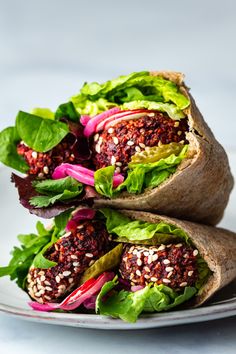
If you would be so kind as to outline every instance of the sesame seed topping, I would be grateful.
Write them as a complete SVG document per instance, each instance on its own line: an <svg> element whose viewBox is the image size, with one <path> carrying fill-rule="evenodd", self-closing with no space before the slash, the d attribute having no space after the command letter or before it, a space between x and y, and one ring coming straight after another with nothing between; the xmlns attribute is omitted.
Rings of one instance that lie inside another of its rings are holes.
<svg viewBox="0 0 236 354"><path fill-rule="evenodd" d="M138 146L135 147L136 152L141 152L141 148Z"/></svg>
<svg viewBox="0 0 236 354"><path fill-rule="evenodd" d="M188 276L192 276L193 272L194 271L188 271Z"/></svg>
<svg viewBox="0 0 236 354"><path fill-rule="evenodd" d="M174 246L177 248L179 248L183 246L182 243L179 243Z"/></svg>
<svg viewBox="0 0 236 354"><path fill-rule="evenodd" d="M183 132L179 131L176 133L180 136L182 133Z"/></svg>
<svg viewBox="0 0 236 354"><path fill-rule="evenodd" d="M33 151L31 155L33 157L31 158L37 159L37 157L38 155L36 151Z"/></svg>
<svg viewBox="0 0 236 354"><path fill-rule="evenodd" d="M170 271L167 276L167 278L170 278L172 276L173 272L171 271Z"/></svg>
<svg viewBox="0 0 236 354"><path fill-rule="evenodd" d="M117 164L115 165L121 167L122 165L122 163L118 161L119 162L114 163Z"/></svg>
<svg viewBox="0 0 236 354"><path fill-rule="evenodd" d="M95 149L97 153L100 153L101 151L100 145L96 144Z"/></svg>
<svg viewBox="0 0 236 354"><path fill-rule="evenodd" d="M99 137L99 134L98 133L94 135L94 140L95 142L98 141Z"/></svg>
<svg viewBox="0 0 236 354"><path fill-rule="evenodd" d="M178 127L179 126L179 122L177 120L174 124L174 127Z"/></svg>
<svg viewBox="0 0 236 354"><path fill-rule="evenodd" d="M66 277L69 276L71 273L71 271L65 271L61 274L64 274L62 275Z"/></svg>
<svg viewBox="0 0 236 354"><path fill-rule="evenodd" d="M152 257L153 262L154 262L158 259L158 255L156 254L155 253Z"/></svg>
<svg viewBox="0 0 236 354"><path fill-rule="evenodd" d="M102 145L103 139L102 137L99 137L97 144L100 146Z"/></svg>
<svg viewBox="0 0 236 354"><path fill-rule="evenodd" d="M95 262L95 260L91 260L89 264L89 266L93 265Z"/></svg>
<svg viewBox="0 0 236 354"><path fill-rule="evenodd" d="M85 256L89 258L93 258L93 254L91 253L86 253Z"/></svg>
<svg viewBox="0 0 236 354"><path fill-rule="evenodd" d="M150 249L149 252L150 255L153 255L154 254L154 250Z"/></svg>
<svg viewBox="0 0 236 354"><path fill-rule="evenodd" d="M70 284L73 283L73 278L69 278L69 280L68 280Z"/></svg>
<svg viewBox="0 0 236 354"><path fill-rule="evenodd" d="M163 278L162 282L163 280L163 283L168 283L166 284L171 283L171 280L167 279L168 278Z"/></svg>
<svg viewBox="0 0 236 354"><path fill-rule="evenodd" d="M111 165L115 165L116 161L115 155L114 157L112 154L111 161Z"/></svg>
<svg viewBox="0 0 236 354"><path fill-rule="evenodd" d="M45 294L44 298L49 301L51 300L51 297L50 297L46 295Z"/></svg>
<svg viewBox="0 0 236 354"><path fill-rule="evenodd" d="M148 117L154 117L156 115L154 114L156 113L152 112L148 114Z"/></svg>
<svg viewBox="0 0 236 354"><path fill-rule="evenodd" d="M148 264L151 264L152 262L152 256L148 256Z"/></svg>
<svg viewBox="0 0 236 354"><path fill-rule="evenodd" d="M168 265L166 264L170 264L170 260L166 259L164 259L163 262L163 264Z"/></svg>
<svg viewBox="0 0 236 354"><path fill-rule="evenodd" d="M141 271L140 270L136 270L136 275L141 276Z"/></svg>
<svg viewBox="0 0 236 354"><path fill-rule="evenodd" d="M144 256L148 257L149 256L149 252L147 251L145 251L144 254Z"/></svg>
<svg viewBox="0 0 236 354"><path fill-rule="evenodd" d="M61 279L57 274L56 278L55 278L57 283L60 283Z"/></svg>
<svg viewBox="0 0 236 354"><path fill-rule="evenodd" d="M71 259L77 259L77 256L75 255L71 255Z"/></svg>
<svg viewBox="0 0 236 354"><path fill-rule="evenodd" d="M145 279L149 279L151 277L147 274L145 274L144 277Z"/></svg>
<svg viewBox="0 0 236 354"><path fill-rule="evenodd" d="M141 252L137 252L136 256L138 257L136 258L141 258Z"/></svg>
<svg viewBox="0 0 236 354"><path fill-rule="evenodd" d="M156 277L152 277L149 279L153 282L156 282L158 279Z"/></svg>
<svg viewBox="0 0 236 354"><path fill-rule="evenodd" d="M145 265L144 270L149 273L150 271L150 269L146 266Z"/></svg>
<svg viewBox="0 0 236 354"><path fill-rule="evenodd" d="M130 275L130 276L131 281L134 277L134 274L132 272Z"/></svg>
<svg viewBox="0 0 236 354"><path fill-rule="evenodd" d="M119 142L118 138L114 136L115 137L112 137L114 143L116 146Z"/></svg>
<svg viewBox="0 0 236 354"><path fill-rule="evenodd" d="M50 173L49 172L49 168L46 166L43 167L43 172L46 174Z"/></svg>
<svg viewBox="0 0 236 354"><path fill-rule="evenodd" d="M197 256L199 252L198 251L196 248L193 252L193 256Z"/></svg>
<svg viewBox="0 0 236 354"><path fill-rule="evenodd" d="M161 245L158 249L158 251L166 250L164 249L166 248L165 245Z"/></svg>
<svg viewBox="0 0 236 354"><path fill-rule="evenodd" d="M142 265L142 263L141 259L138 258L137 261L137 265L140 266Z"/></svg>
<svg viewBox="0 0 236 354"><path fill-rule="evenodd" d="M168 272L174 271L172 270L175 268L172 267L167 267L164 269Z"/></svg>
<svg viewBox="0 0 236 354"><path fill-rule="evenodd" d="M139 146L144 149L145 149L146 145L143 143L139 143Z"/></svg>
<svg viewBox="0 0 236 354"><path fill-rule="evenodd" d="M116 167L115 171L116 173L120 173L121 171L120 167Z"/></svg>
<svg viewBox="0 0 236 354"><path fill-rule="evenodd" d="M134 145L134 142L130 140L128 142L127 140L127 145L130 146Z"/></svg>
<svg viewBox="0 0 236 354"><path fill-rule="evenodd" d="M114 132L114 127L113 129L112 127L108 129L108 133L111 134Z"/></svg>
<svg viewBox="0 0 236 354"><path fill-rule="evenodd" d="M182 282L180 285L180 287L184 287L187 286L187 282Z"/></svg>
<svg viewBox="0 0 236 354"><path fill-rule="evenodd" d="M46 278L43 274L40 278L40 279L42 282L46 280Z"/></svg>
<svg viewBox="0 0 236 354"><path fill-rule="evenodd" d="M76 267L80 265L80 262L73 262L73 266Z"/></svg>
<svg viewBox="0 0 236 354"><path fill-rule="evenodd" d="M46 280L44 283L45 285L50 286L52 284L50 282Z"/></svg>
<svg viewBox="0 0 236 354"><path fill-rule="evenodd" d="M54 290L50 287L48 286L47 286L46 285L45 290L50 291Z"/></svg>
<svg viewBox="0 0 236 354"><path fill-rule="evenodd" d="M39 178L43 178L44 176L44 174L40 172L38 175Z"/></svg>

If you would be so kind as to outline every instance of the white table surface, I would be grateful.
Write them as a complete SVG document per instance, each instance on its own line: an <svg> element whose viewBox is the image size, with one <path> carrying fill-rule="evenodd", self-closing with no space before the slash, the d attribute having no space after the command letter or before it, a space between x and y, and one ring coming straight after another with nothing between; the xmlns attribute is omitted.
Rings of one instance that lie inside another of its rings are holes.
<svg viewBox="0 0 236 354"><path fill-rule="evenodd" d="M104 80L136 70L151 69L164 69L181 70L187 74L186 80L207 120L217 137L228 150L236 150L236 104L236 48L235 44L236 24L235 18L236 4L234 0L219 2L212 0L200 0L194 3L187 0L180 0L176 2L153 0L147 2L130 0L86 2L81 0L46 0L36 1L0 0L0 130L13 123L18 109L28 110L36 106L56 108L56 106L76 92L84 80ZM226 319L184 326L132 332L91 330L47 325L28 322L0 314L0 353L27 354L72 353L164 353L173 354L210 353L219 354L236 353L236 318ZM231 210L225 214L223 225L236 229L235 212Z"/></svg>

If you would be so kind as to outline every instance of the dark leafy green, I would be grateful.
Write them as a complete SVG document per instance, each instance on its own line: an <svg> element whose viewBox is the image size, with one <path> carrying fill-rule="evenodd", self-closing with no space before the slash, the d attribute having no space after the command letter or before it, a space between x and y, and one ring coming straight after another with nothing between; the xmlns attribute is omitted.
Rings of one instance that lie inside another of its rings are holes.
<svg viewBox="0 0 236 354"><path fill-rule="evenodd" d="M81 194L83 190L83 185L72 177L64 177L66 178L55 180L34 181L33 184L34 187L37 192L44 195L35 196L30 199L30 204L36 207L46 207L53 204L58 201L63 201L75 198Z"/></svg>
<svg viewBox="0 0 236 354"><path fill-rule="evenodd" d="M6 165L24 173L28 171L29 167L24 160L20 155L18 155L16 148L17 142L18 144L20 140L20 136L19 136L15 127L9 127L0 132L0 161Z"/></svg>
<svg viewBox="0 0 236 354"><path fill-rule="evenodd" d="M11 253L12 257L7 267L0 267L0 277L5 276L10 276L11 280L16 280L17 285L21 288L25 289L26 276L27 276L29 269L33 264L40 268L47 268L52 266L56 264L47 260L43 257L43 253L57 240L60 234L59 230L54 227L49 230L45 229L45 228L41 222L37 222L37 234L19 235L18 238L21 244L20 247L14 247Z"/></svg>
<svg viewBox="0 0 236 354"><path fill-rule="evenodd" d="M80 115L76 110L72 102L68 102L60 105L57 109L55 113L55 119L60 120L58 119L65 118L75 122L79 122Z"/></svg>
<svg viewBox="0 0 236 354"><path fill-rule="evenodd" d="M43 118L35 115L20 111L16 118L16 128L19 135L22 140L29 146L33 149L39 152L47 152L55 146L68 134L69 130L68 125L62 122L57 121L50 119Z"/></svg>

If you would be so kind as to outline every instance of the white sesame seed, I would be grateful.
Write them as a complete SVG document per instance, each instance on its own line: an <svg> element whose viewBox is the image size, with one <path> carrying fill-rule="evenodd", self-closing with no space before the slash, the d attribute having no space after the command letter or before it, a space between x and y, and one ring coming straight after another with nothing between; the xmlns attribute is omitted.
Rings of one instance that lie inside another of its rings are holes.
<svg viewBox="0 0 236 354"><path fill-rule="evenodd" d="M113 129L112 127L108 129L108 133L111 134L114 132L114 127Z"/></svg>
<svg viewBox="0 0 236 354"><path fill-rule="evenodd" d="M43 178L44 176L44 174L43 173L39 173L38 176L39 178Z"/></svg>
<svg viewBox="0 0 236 354"><path fill-rule="evenodd" d="M163 278L162 282L163 280L163 283L170 283L172 281L166 278Z"/></svg>
<svg viewBox="0 0 236 354"><path fill-rule="evenodd" d="M36 292L34 295L36 296L34 297L40 297L41 295L41 293L40 292Z"/></svg>
<svg viewBox="0 0 236 354"><path fill-rule="evenodd" d="M89 258L93 258L93 254L91 253L86 253L85 256Z"/></svg>
<svg viewBox="0 0 236 354"><path fill-rule="evenodd" d="M62 285L59 285L58 289L62 291L63 291L67 288L66 287L63 283Z"/></svg>
<svg viewBox="0 0 236 354"><path fill-rule="evenodd" d="M36 278L37 285L38 283L40 286L41 282L40 278Z"/></svg>
<svg viewBox="0 0 236 354"><path fill-rule="evenodd" d="M40 278L40 279L42 282L46 280L46 278L43 274Z"/></svg>
<svg viewBox="0 0 236 354"><path fill-rule="evenodd" d="M135 147L136 152L141 152L141 148L138 146Z"/></svg>
<svg viewBox="0 0 236 354"><path fill-rule="evenodd" d="M148 264L151 264L152 262L152 256L148 256Z"/></svg>
<svg viewBox="0 0 236 354"><path fill-rule="evenodd" d="M167 278L170 278L172 276L173 272L172 271L168 273Z"/></svg>
<svg viewBox="0 0 236 354"><path fill-rule="evenodd" d="M141 251L137 252L136 256L138 257L136 258L141 258L141 252L139 252Z"/></svg>
<svg viewBox="0 0 236 354"><path fill-rule="evenodd" d="M137 261L137 265L140 266L142 265L142 263L141 259L138 258Z"/></svg>
<svg viewBox="0 0 236 354"><path fill-rule="evenodd" d="M99 137L97 144L100 146L102 145L103 139L102 137Z"/></svg>
<svg viewBox="0 0 236 354"><path fill-rule="evenodd" d="M118 138L114 136L115 137L112 137L114 143L116 146L119 142Z"/></svg>
<svg viewBox="0 0 236 354"><path fill-rule="evenodd" d="M115 155L114 157L112 154L111 161L111 165L115 165L116 161Z"/></svg>
<svg viewBox="0 0 236 354"><path fill-rule="evenodd" d="M138 249L134 249L132 253L135 255L136 255L138 251L136 250Z"/></svg>
<svg viewBox="0 0 236 354"><path fill-rule="evenodd" d="M184 258L188 258L188 254L184 254L183 256Z"/></svg>
<svg viewBox="0 0 236 354"><path fill-rule="evenodd" d="M134 145L134 142L130 140L128 142L127 140L127 145L130 146Z"/></svg>
<svg viewBox="0 0 236 354"><path fill-rule="evenodd" d="M182 133L183 132L179 131L176 133L180 136Z"/></svg>
<svg viewBox="0 0 236 354"><path fill-rule="evenodd" d="M140 270L136 270L136 275L141 276L141 271Z"/></svg>
<svg viewBox="0 0 236 354"><path fill-rule="evenodd" d="M166 259L164 259L163 262L163 264L168 265L166 264L170 264L170 260Z"/></svg>
<svg viewBox="0 0 236 354"><path fill-rule="evenodd" d="M61 279L57 274L56 278L56 282L59 283L60 283Z"/></svg>
<svg viewBox="0 0 236 354"><path fill-rule="evenodd" d="M100 145L96 144L95 149L97 153L100 153L101 151Z"/></svg>
<svg viewBox="0 0 236 354"><path fill-rule="evenodd" d="M49 301L51 300L51 297L50 297L46 295L45 294L44 298Z"/></svg>
<svg viewBox="0 0 236 354"><path fill-rule="evenodd" d="M94 135L94 140L95 142L98 141L99 137L99 134L98 133Z"/></svg>
<svg viewBox="0 0 236 354"><path fill-rule="evenodd" d="M50 282L46 280L44 283L46 285L50 286L52 284Z"/></svg>
<svg viewBox="0 0 236 354"><path fill-rule="evenodd" d="M166 246L162 244L160 247L159 246L157 250L160 251L165 250L166 247L164 247Z"/></svg>
<svg viewBox="0 0 236 354"><path fill-rule="evenodd" d="M65 278L64 277L64 275L62 274L58 274L61 279Z"/></svg>
<svg viewBox="0 0 236 354"><path fill-rule="evenodd" d="M149 252L147 251L145 251L144 254L144 256L148 257L149 256Z"/></svg>
<svg viewBox="0 0 236 354"><path fill-rule="evenodd" d="M193 252L193 256L197 256L199 252L198 251L196 248Z"/></svg>
<svg viewBox="0 0 236 354"><path fill-rule="evenodd" d="M132 272L130 275L130 276L131 281L134 277L134 274Z"/></svg>
<svg viewBox="0 0 236 354"><path fill-rule="evenodd" d="M149 279L151 277L147 274L145 274L144 277L145 279Z"/></svg>
<svg viewBox="0 0 236 354"><path fill-rule="evenodd" d="M122 163L118 161L119 162L114 163L117 164L115 165L121 167L122 165Z"/></svg>
<svg viewBox="0 0 236 354"><path fill-rule="evenodd" d="M143 143L139 143L139 146L144 149L145 149L146 145Z"/></svg>
<svg viewBox="0 0 236 354"><path fill-rule="evenodd" d="M153 255L154 254L154 250L150 249L149 252L150 255Z"/></svg>
<svg viewBox="0 0 236 354"><path fill-rule="evenodd" d="M177 248L179 248L183 246L182 243L179 243L174 246Z"/></svg>
<svg viewBox="0 0 236 354"><path fill-rule="evenodd" d="M68 280L70 284L73 283L73 278L69 278L69 280Z"/></svg>
<svg viewBox="0 0 236 354"><path fill-rule="evenodd" d="M174 127L178 127L179 126L179 122L177 120L174 124Z"/></svg>
<svg viewBox="0 0 236 354"><path fill-rule="evenodd" d="M93 265L95 262L95 260L91 260L89 263L89 266Z"/></svg>
<svg viewBox="0 0 236 354"><path fill-rule="evenodd" d="M174 271L172 270L175 268L172 267L167 267L164 269L168 272Z"/></svg>
<svg viewBox="0 0 236 354"><path fill-rule="evenodd" d="M33 157L31 158L37 159L37 157L38 155L36 151L33 151L31 155Z"/></svg>
<svg viewBox="0 0 236 354"><path fill-rule="evenodd" d="M77 256L75 255L71 255L71 259L77 259Z"/></svg>
<svg viewBox="0 0 236 354"><path fill-rule="evenodd" d="M76 267L80 265L80 262L73 262L73 266Z"/></svg>
<svg viewBox="0 0 236 354"><path fill-rule="evenodd" d="M192 276L193 272L194 271L189 271L188 274L188 276Z"/></svg>
<svg viewBox="0 0 236 354"><path fill-rule="evenodd" d="M144 270L149 273L150 271L150 269L146 266L145 265Z"/></svg>
<svg viewBox="0 0 236 354"><path fill-rule="evenodd" d="M182 282L180 285L180 287L184 287L187 286L187 282Z"/></svg>
<svg viewBox="0 0 236 354"><path fill-rule="evenodd" d="M157 260L158 259L158 255L156 254L155 253L152 257L153 262Z"/></svg>
<svg viewBox="0 0 236 354"><path fill-rule="evenodd" d="M71 273L71 271L65 271L61 274L64 274L62 275L66 277L69 276Z"/></svg>
<svg viewBox="0 0 236 354"><path fill-rule="evenodd" d="M49 168L46 166L43 167L43 172L46 174L50 173L49 172Z"/></svg>
<svg viewBox="0 0 236 354"><path fill-rule="evenodd" d="M36 293L38 289L37 288L35 285L33 288L34 293Z"/></svg>
<svg viewBox="0 0 236 354"><path fill-rule="evenodd" d="M155 115L156 114L152 112L148 114L148 117L154 117Z"/></svg>
<svg viewBox="0 0 236 354"><path fill-rule="evenodd" d="M75 155L72 153L70 156L71 158L75 158Z"/></svg>
<svg viewBox="0 0 236 354"><path fill-rule="evenodd" d="M165 247L169 248L172 247L172 244L169 244Z"/></svg>
<svg viewBox="0 0 236 354"><path fill-rule="evenodd" d="M68 232L64 234L61 238L63 238L67 237L71 235L71 232ZM78 227L77 228L78 230Z"/></svg>
<svg viewBox="0 0 236 354"><path fill-rule="evenodd" d="M121 171L120 167L116 167L115 171L116 173L120 173Z"/></svg>
<svg viewBox="0 0 236 354"><path fill-rule="evenodd" d="M156 277L152 277L149 279L153 282L156 282L158 279Z"/></svg>
<svg viewBox="0 0 236 354"><path fill-rule="evenodd" d="M45 290L50 291L54 290L50 287L48 286L47 286L46 285Z"/></svg>
<svg viewBox="0 0 236 354"><path fill-rule="evenodd" d="M77 228L77 230L83 229L84 227L84 225L78 225Z"/></svg>
<svg viewBox="0 0 236 354"><path fill-rule="evenodd" d="M134 245L133 247L132 245L128 253L132 253L134 249Z"/></svg>

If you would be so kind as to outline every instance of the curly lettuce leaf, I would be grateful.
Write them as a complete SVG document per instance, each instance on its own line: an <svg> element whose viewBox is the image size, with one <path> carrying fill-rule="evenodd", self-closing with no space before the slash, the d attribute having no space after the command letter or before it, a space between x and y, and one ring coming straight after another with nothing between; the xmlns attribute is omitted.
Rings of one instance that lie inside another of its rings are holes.
<svg viewBox="0 0 236 354"><path fill-rule="evenodd" d="M30 113L33 115L34 115L44 118L49 119L53 119L55 118L55 114L50 109L46 108L42 108L36 107L37 108L33 108Z"/></svg>
<svg viewBox="0 0 236 354"><path fill-rule="evenodd" d="M4 130L0 132L0 160L2 163L23 173L25 173L28 171L29 167L26 163L22 156L18 155L16 148L16 146L19 142L20 141L20 137L15 127L9 127L4 129Z"/></svg>
<svg viewBox="0 0 236 354"><path fill-rule="evenodd" d="M116 291L115 288L117 284L117 276L111 281L106 283L101 290L96 299L96 312L107 316L111 316L115 318L119 318L127 322L135 323L142 312L160 312L169 310L187 301L195 295L197 291L195 287L186 287L183 293L178 293L166 286L162 285L156 285L152 286L151 284L140 290L135 292L131 292L123 290L121 291Z"/></svg>
<svg viewBox="0 0 236 354"><path fill-rule="evenodd" d="M115 210L104 208L99 210L102 212L106 219L106 227L109 233L115 234L119 238L115 237L114 240L119 242L122 237L124 241L130 242L137 241L143 243L143 241L151 240L155 237L156 244L162 243L164 241L168 242L173 234L173 239L178 239L182 240L187 243L189 243L189 238L187 234L181 229L173 225L168 224L164 222L155 223L151 223L138 220L132 220L121 213ZM160 239L158 238L160 233Z"/></svg>
<svg viewBox="0 0 236 354"><path fill-rule="evenodd" d="M153 188L157 187L172 175L176 170L178 166L187 155L188 145L184 145L179 155L172 154L169 156L152 163L130 163L126 179L115 190L113 187L113 177L115 169L115 166L110 166L97 170L94 175L95 184L95 188L97 192L104 196L112 198L117 196L121 191L126 190L130 193L139 194L143 192L145 188Z"/></svg>
<svg viewBox="0 0 236 354"><path fill-rule="evenodd" d="M175 119L179 119L184 117L182 110L189 106L190 102L184 95L180 93L177 85L171 81L157 76L153 76L147 71L135 72L125 76L121 76L113 80L108 81L102 84L99 84L95 82L89 84L87 83L83 86L79 94L71 98L71 100L80 114L88 114L92 116L110 108L115 105L119 106L123 109L132 109L143 108L160 110L168 113L171 118Z"/></svg>

